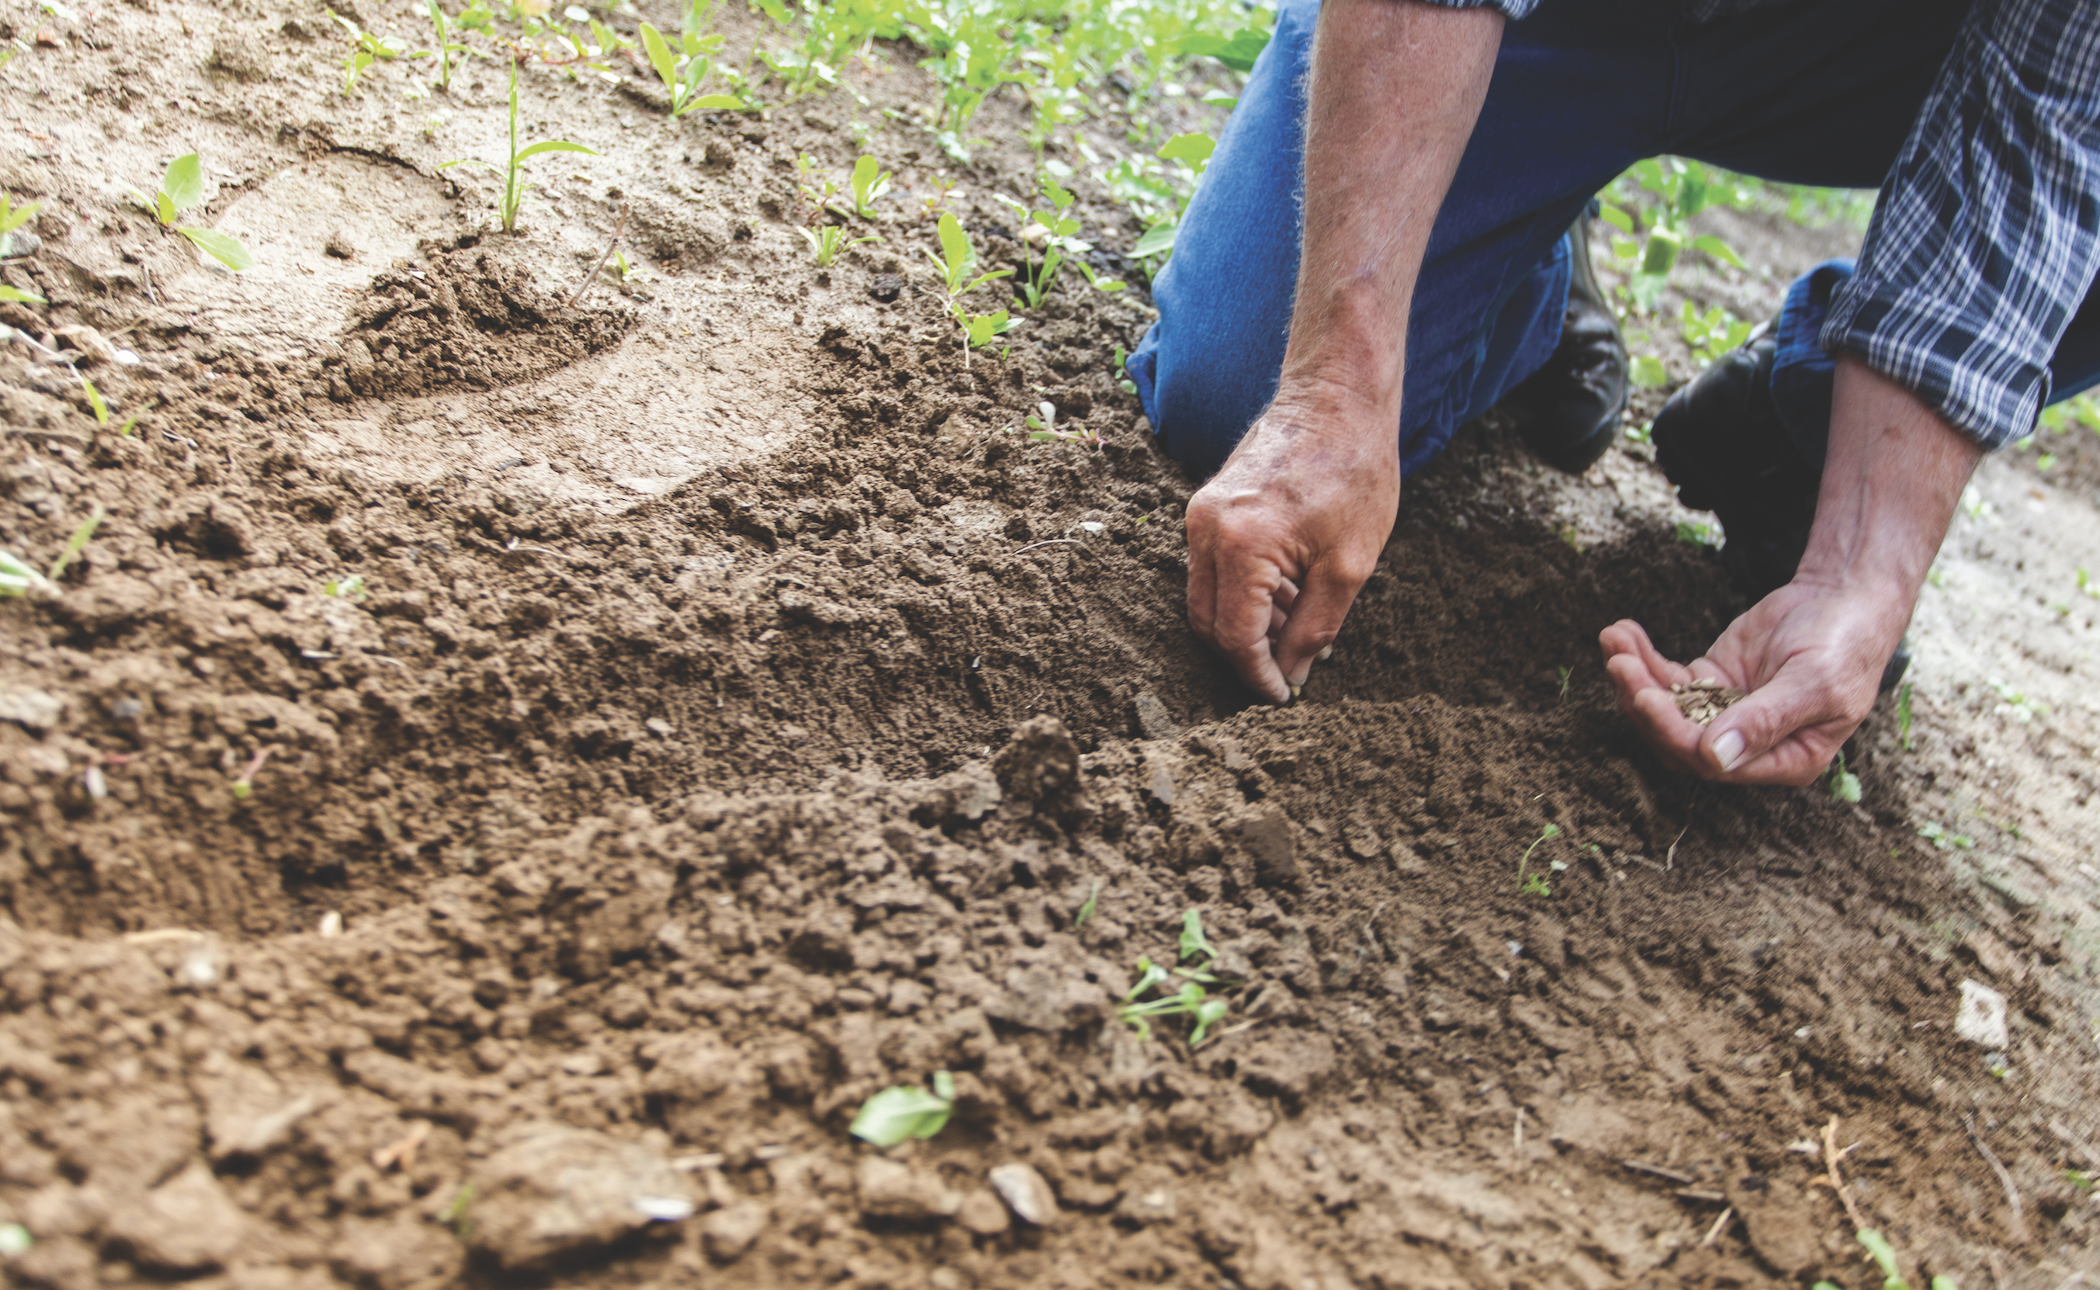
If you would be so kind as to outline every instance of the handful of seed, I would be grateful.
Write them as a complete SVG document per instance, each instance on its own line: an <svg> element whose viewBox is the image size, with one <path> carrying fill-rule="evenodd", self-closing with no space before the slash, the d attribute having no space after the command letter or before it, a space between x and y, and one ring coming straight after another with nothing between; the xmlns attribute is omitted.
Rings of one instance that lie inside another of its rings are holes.
<svg viewBox="0 0 2100 1290"><path fill-rule="evenodd" d="M1703 678L1671 687L1678 706L1686 718L1702 727L1707 726L1728 707L1745 697L1745 692L1712 678Z"/></svg>

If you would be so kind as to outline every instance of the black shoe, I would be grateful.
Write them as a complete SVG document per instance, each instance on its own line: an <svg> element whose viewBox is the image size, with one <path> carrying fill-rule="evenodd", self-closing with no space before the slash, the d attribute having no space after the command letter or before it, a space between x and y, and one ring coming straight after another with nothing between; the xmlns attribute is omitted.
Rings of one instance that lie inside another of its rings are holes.
<svg viewBox="0 0 2100 1290"><path fill-rule="evenodd" d="M1628 399L1629 356L1612 312L1591 268L1587 235L1590 217L1587 213L1571 229L1572 273L1561 339L1547 362L1506 394L1499 405L1515 421L1518 437L1538 456L1559 471L1578 475L1598 460L1614 442Z"/></svg>
<svg viewBox="0 0 2100 1290"><path fill-rule="evenodd" d="M1652 433L1657 459L1685 507L1715 512L1725 535L1720 559L1733 587L1755 602L1792 580L1805 550L1816 509L1822 463L1805 460L1783 426L1772 393L1772 369L1777 350L1776 325L1768 323L1674 394L1654 419ZM1906 635L1886 665L1879 690L1892 691L1907 670L1911 649Z"/></svg>

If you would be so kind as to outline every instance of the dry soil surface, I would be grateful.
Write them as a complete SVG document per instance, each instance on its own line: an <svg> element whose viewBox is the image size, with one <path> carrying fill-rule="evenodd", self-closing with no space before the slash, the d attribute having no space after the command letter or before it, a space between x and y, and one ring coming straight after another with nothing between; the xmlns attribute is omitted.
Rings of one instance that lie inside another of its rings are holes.
<svg viewBox="0 0 2100 1290"><path fill-rule="evenodd" d="M43 565L95 506L109 517L53 597L0 602L0 1215L35 1238L0 1267L19 1286L978 1286L1758 1286L1875 1283L1854 1227L1884 1232L1914 1285L2071 1287L2100 1267L2090 1172L2100 1169L2093 601L2072 571L2100 567L2094 440L1987 465L1922 604L1908 733L1886 704L1852 746L1865 800L1699 786L1663 770L1616 715L1593 642L1620 615L1689 657L1741 609L1637 442L1579 480L1550 477L1488 423L1421 479L1333 658L1289 709L1254 706L1182 626L1184 477L1156 454L1109 361L1148 321L1145 299L1062 289L997 352L964 357L919 252L939 166L989 262L1019 257L1005 207L1033 169L1011 92L985 107L975 164L954 168L910 118L926 89L908 51L877 50L839 92L772 110L670 119L639 68L610 83L526 69L524 126L606 154L545 158L519 235L492 229L493 180L439 163L502 146L501 69L473 63L449 94L404 97L412 69L383 63L342 96L343 39L316 4L87 3L61 16L9 5L0 185L42 205L39 251L0 270L50 306L0 306L0 319L89 361L94 329L141 361L84 367L117 408L102 428L66 365L0 345L0 546ZM797 231L796 155L844 172L857 120L900 180L868 243L819 273ZM1112 1015L1147 959L1172 963L1186 910L1199 910L1231 1008L1198 1049L1180 1018L1140 1035ZM1715 221L1764 271L1694 271L1685 290L1753 317L1794 271L1858 235L1723 212ZM122 193L197 149L215 186L196 219L246 240L259 264L235 277L129 208ZM877 1152L846 1133L864 1098L952 1071L955 1117L933 1139ZM2010 1000L2002 1049L1955 1034L1965 980ZM1035 442L1014 431L1043 402L1105 443ZM635 279L584 283L625 208ZM1083 183L1088 224L1112 247L1137 231ZM363 25L417 36L407 4L356 0ZM724 11L734 54L766 30ZM1691 370L1664 323L1649 342Z"/></svg>

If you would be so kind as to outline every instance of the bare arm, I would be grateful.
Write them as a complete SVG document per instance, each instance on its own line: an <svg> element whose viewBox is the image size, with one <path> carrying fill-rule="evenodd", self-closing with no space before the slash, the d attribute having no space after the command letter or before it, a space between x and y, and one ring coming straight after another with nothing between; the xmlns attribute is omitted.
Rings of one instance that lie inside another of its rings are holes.
<svg viewBox="0 0 2100 1290"><path fill-rule="evenodd" d="M1944 538L1958 501L1983 452L1902 387L1847 356L1839 361L1826 463L1808 548L1795 578L1731 624L1707 655L1684 668L1661 657L1639 625L1625 620L1605 630L1601 638L1622 705L1649 740L1684 768L1707 777L1742 783L1805 785L1815 780L1871 708L1881 670L1907 626L1921 584ZM1703 730L1680 716L1667 686L1695 676L1719 678L1752 692Z"/></svg>
<svg viewBox="0 0 2100 1290"><path fill-rule="evenodd" d="M1250 686L1281 703L1335 635L1392 529L1400 495L1398 433L1409 305L1432 225L1471 134L1493 69L1504 19L1489 9L1453 10L1405 0L1327 0L1316 37L1305 149L1305 218L1297 296L1278 394L1215 478L1194 496L1188 509L1190 619L1193 629L1227 655Z"/></svg>

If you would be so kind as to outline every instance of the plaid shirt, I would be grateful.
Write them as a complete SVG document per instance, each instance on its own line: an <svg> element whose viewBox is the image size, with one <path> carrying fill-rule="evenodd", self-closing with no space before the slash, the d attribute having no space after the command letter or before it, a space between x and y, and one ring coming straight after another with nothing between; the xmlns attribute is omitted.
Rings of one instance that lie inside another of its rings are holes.
<svg viewBox="0 0 2100 1290"><path fill-rule="evenodd" d="M2050 391L2049 361L2100 268L2100 5L2091 0L1975 0L1884 186L1853 277L1836 293L1820 337L1824 350L1850 353L1917 394L1945 420L1989 449L2029 434ZM1705 21L1756 8L1765 0L1689 0L1689 15ZM1528 15L1541 0L1433 0L1453 7L1493 6L1514 21Z"/></svg>

